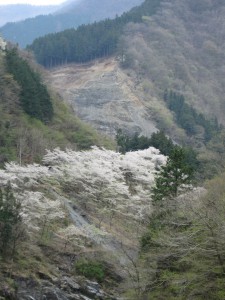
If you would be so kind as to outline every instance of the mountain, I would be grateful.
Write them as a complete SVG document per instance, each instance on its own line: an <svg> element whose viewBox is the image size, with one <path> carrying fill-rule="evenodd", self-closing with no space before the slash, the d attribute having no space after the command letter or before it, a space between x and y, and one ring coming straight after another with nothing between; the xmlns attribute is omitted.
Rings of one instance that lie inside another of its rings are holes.
<svg viewBox="0 0 225 300"><path fill-rule="evenodd" d="M63 64L67 62L76 62L81 63L89 61L96 58L107 57L116 53L119 40L122 34L125 25L131 22L137 23L142 22L142 18L144 15L149 16L154 15L160 7L161 0L147 0L139 6L135 7L121 16L114 19L107 19L99 22L95 22L91 24L79 26L77 29L69 29L64 31L38 38L29 46L27 48L33 51L36 57L37 61L46 67L51 67Z"/></svg>
<svg viewBox="0 0 225 300"><path fill-rule="evenodd" d="M15 22L26 19L27 18L32 18L38 15L46 15L55 12L58 8L58 6L52 6L54 5L48 6L36 6L25 4L16 4L14 5L0 5L0 26L2 26L9 22Z"/></svg>
<svg viewBox="0 0 225 300"><path fill-rule="evenodd" d="M224 71L223 64L224 58L223 45L224 35L223 24L224 2L218 1L202 1L201 4L190 1L157 2L152 14L148 17L150 1L146 1L139 7L130 12L134 15L127 14L114 20L106 21L55 34L36 40L31 47L39 60L48 67L62 65L56 69L50 70L52 83L68 101L74 105L76 113L85 120L101 130L113 133L121 126L125 131L130 133L134 130L145 135L149 124L150 135L153 128L158 128L163 130L177 143L192 145L198 152L205 165L205 170L210 168L209 175L215 173L217 168L223 168L224 164L219 161L224 159L223 140L224 132L223 127L225 123L224 114ZM127 87L122 87L127 93L120 93L120 80L117 74L123 74L129 84L129 94ZM87 74L99 68L102 72L103 78L96 71L97 77L89 81ZM138 16L133 23L127 24L140 8L146 8ZM64 92L58 81L60 76L67 87ZM83 80L81 85L76 84L76 71ZM68 55L72 55L75 64L68 65L69 59ZM121 114L115 115L113 109L108 108L116 107ZM80 64L93 60L93 65ZM100 61L111 54L110 60ZM114 66L115 71L107 69L107 66ZM130 108L131 99L137 99ZM92 106L92 111L86 107L88 103ZM212 154L215 160L213 165L211 161ZM113 96L107 96L111 89ZM71 73L74 80L70 82ZM101 66L105 64L105 70ZM129 101L124 101L128 97Z"/></svg>
<svg viewBox="0 0 225 300"><path fill-rule="evenodd" d="M14 49L0 40L0 150L2 167L0 176L0 298L7 299L117 300L121 299L134 300L152 299L185 300L225 300L225 178L224 171L225 167L224 92L224 0L170 0L155 1L154 10L143 9L152 5L152 0L146 0L141 6L120 18L104 21L46 37L35 42L40 55L40 46L44 44L42 62L48 70L34 63L32 53ZM79 120L74 114L78 115L104 133L115 135L118 128L116 136L124 154L103 147L113 148L112 142L102 137ZM167 157L154 148L136 150L151 139ZM69 64L67 55L74 45L79 45L81 51L75 54ZM160 133L154 133L149 140L138 135L161 129ZM67 52L55 52L62 42ZM87 47L83 45L95 45L95 49ZM52 48L50 58L47 46ZM191 155L187 161L187 150ZM111 45L112 32L115 36ZM69 106L62 102L64 97ZM102 44L108 47L101 49Z"/></svg>
<svg viewBox="0 0 225 300"><path fill-rule="evenodd" d="M47 34L61 31L70 28L75 28L80 25L89 23L103 19L112 18L123 13L124 11L128 11L133 6L140 4L144 0L134 0L130 1L124 0L120 1L98 0L82 0L78 1L66 2L56 13L47 15L47 16L40 13L41 15L18 22L14 23L11 22L6 24L2 27L0 29L5 39L18 44L23 48L32 43L34 39Z"/></svg>
<svg viewBox="0 0 225 300"><path fill-rule="evenodd" d="M224 45L224 34L225 36L223 16L225 9L225 5L223 1L210 1L206 0L194 2L190 0L188 1L174 1L170 3L166 1L163 2L161 8L155 15L150 18L145 18L143 24L132 24L127 26L121 44L126 60L122 63L124 68L132 69L135 75L140 74L137 87L144 91L147 99L151 102L150 97L156 96L159 102L152 105L152 109L161 121L163 127L173 131L171 120L177 121L177 117L168 114L168 109L161 109L166 106L165 91L171 90L180 95L184 96L186 102L199 112L211 119L217 118L219 124L225 125L224 111L225 113L224 90L224 68L223 63L225 58L223 49ZM198 131L199 128L194 128Z"/></svg>

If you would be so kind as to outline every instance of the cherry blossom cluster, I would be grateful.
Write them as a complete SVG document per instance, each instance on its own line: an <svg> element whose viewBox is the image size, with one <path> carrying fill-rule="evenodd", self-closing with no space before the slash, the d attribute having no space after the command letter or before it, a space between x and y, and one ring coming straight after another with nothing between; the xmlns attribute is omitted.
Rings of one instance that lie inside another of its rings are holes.
<svg viewBox="0 0 225 300"><path fill-rule="evenodd" d="M21 201L23 210L22 215L29 232L40 231L44 224L63 219L69 214L62 199L54 192L56 189L59 194L64 194L72 203L89 207L94 207L98 213L99 218L104 217L109 219L116 214L135 220L143 220L149 213L151 209L150 193L150 189L154 181L155 170L161 165L166 163L166 157L160 154L158 150L154 148L150 148L142 151L130 152L124 155L110 150L94 147L88 151L74 151L70 150L62 151L59 149L47 152L43 160L43 165L36 164L21 166L13 162L6 164L4 170L0 170L0 185L3 186L10 182L16 197ZM85 236L88 232L71 225L67 228L61 229L59 236L63 232L69 238L74 235Z"/></svg>
<svg viewBox="0 0 225 300"><path fill-rule="evenodd" d="M161 165L166 163L166 157L160 154L158 150L152 147L146 150L126 153L125 155L112 151L94 147L89 151L78 152L69 150L63 151L56 149L53 151L48 151L44 159L45 164L51 166L53 172L57 173L58 179L60 182L65 184L72 195L73 199L79 201L86 206L90 205L94 202L98 205L99 209L106 210L122 214L131 216L137 219L144 218L149 211L150 207L150 189L154 181L155 170Z"/></svg>

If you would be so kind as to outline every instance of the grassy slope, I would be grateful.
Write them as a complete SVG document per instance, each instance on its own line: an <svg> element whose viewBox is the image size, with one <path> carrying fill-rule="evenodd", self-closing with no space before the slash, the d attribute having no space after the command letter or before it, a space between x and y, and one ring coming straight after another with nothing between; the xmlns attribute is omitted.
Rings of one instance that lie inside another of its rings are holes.
<svg viewBox="0 0 225 300"><path fill-rule="evenodd" d="M0 124L0 136L1 140L0 149L0 162L3 163L9 160L14 160L26 162L40 161L47 147L51 149L57 147L63 148L70 147L74 149L87 149L93 145L97 145L112 148L114 147L113 142L108 139L101 136L89 126L83 123L77 118L74 115L69 107L65 105L61 99L51 91L50 92L54 108L54 116L52 121L46 125L36 119L33 119L23 113L19 105L19 94L20 88L11 75L6 73L5 66L5 60L4 55L0 52L0 68L1 76L0 85L1 89L0 108L1 121Z"/></svg>

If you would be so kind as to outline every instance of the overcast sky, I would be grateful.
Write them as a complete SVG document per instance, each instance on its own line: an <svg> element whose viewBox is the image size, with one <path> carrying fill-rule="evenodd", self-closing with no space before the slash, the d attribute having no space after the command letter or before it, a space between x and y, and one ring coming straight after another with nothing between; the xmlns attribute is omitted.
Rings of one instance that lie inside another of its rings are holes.
<svg viewBox="0 0 225 300"><path fill-rule="evenodd" d="M65 2L65 0L0 0L0 5L14 4L21 3L25 4L40 5L55 5Z"/></svg>

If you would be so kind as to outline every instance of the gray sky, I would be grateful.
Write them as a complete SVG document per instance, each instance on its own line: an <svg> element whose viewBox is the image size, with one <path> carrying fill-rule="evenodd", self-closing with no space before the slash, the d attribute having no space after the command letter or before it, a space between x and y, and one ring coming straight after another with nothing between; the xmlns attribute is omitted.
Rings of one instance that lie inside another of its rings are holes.
<svg viewBox="0 0 225 300"><path fill-rule="evenodd" d="M0 0L0 5L15 4L21 3L25 4L40 5L55 5L65 2L65 0Z"/></svg>

